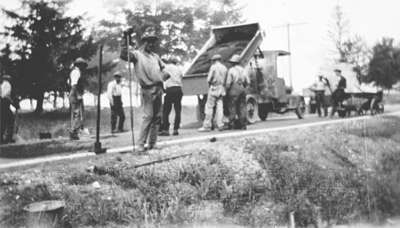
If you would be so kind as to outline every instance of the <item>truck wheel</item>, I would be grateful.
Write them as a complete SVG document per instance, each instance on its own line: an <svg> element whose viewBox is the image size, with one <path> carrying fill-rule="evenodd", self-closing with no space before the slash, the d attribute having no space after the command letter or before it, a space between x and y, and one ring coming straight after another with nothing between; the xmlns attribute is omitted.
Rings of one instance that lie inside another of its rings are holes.
<svg viewBox="0 0 400 228"><path fill-rule="evenodd" d="M249 98L247 101L247 120L249 124L251 124L255 123L257 119L256 116L257 111L258 107L256 100L253 98Z"/></svg>
<svg viewBox="0 0 400 228"><path fill-rule="evenodd" d="M267 104L259 104L258 107L258 115L261 120L264 121L267 119L269 110L269 105Z"/></svg>
<svg viewBox="0 0 400 228"><path fill-rule="evenodd" d="M301 100L297 106L295 110L296 116L297 114L298 119L303 119L305 112L306 108L304 100Z"/></svg>

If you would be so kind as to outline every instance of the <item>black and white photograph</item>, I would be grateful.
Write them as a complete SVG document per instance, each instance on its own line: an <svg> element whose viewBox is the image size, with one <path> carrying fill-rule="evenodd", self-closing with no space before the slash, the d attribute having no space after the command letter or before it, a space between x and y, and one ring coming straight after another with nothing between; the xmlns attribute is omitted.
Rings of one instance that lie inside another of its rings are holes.
<svg viewBox="0 0 400 228"><path fill-rule="evenodd" d="M396 0L84 0L0 0L0 227L9 228L304 228L400 228L400 2Z"/></svg>

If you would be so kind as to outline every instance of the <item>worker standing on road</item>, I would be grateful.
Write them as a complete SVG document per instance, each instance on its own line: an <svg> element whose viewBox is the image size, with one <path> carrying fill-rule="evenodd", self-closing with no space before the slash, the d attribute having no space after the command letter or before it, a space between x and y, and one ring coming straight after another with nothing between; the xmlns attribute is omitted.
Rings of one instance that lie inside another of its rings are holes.
<svg viewBox="0 0 400 228"><path fill-rule="evenodd" d="M122 81L121 83L122 74L119 72L115 72L114 75L115 80L109 82L107 89L107 95L110 103L111 113L111 129L112 133L122 132L124 131L123 127L124 127L125 116L123 107L122 98ZM117 121L119 118L118 125L118 129L116 129Z"/></svg>
<svg viewBox="0 0 400 228"><path fill-rule="evenodd" d="M126 39L130 39L130 34L125 33L125 40L122 46L120 58L127 61L129 56L129 60L134 63L135 74L142 89L143 109L143 120L140 129L138 141L138 153L143 153L146 151L145 144L148 143L148 149L155 149L156 142L161 120L161 111L163 88L163 82L169 78L169 75L163 71L164 67L164 64L160 58L155 52L155 49L158 38L153 31L146 30L141 39L141 44L139 48L128 53L127 43L131 43L131 41L127 41Z"/></svg>
<svg viewBox="0 0 400 228"><path fill-rule="evenodd" d="M316 108L319 117L320 117L322 116L321 109L322 107L324 111L324 116L327 117L328 113L328 109L325 100L325 92L328 87L327 79L322 75L319 75L317 80L314 84L312 88L315 94Z"/></svg>
<svg viewBox="0 0 400 228"><path fill-rule="evenodd" d="M332 107L331 116L332 118L337 110L337 108L341 106L343 101L345 98L345 89L347 86L346 80L342 74L341 70L339 69L335 69L334 71L339 80L337 87L333 92L332 95L333 106Z"/></svg>
<svg viewBox="0 0 400 228"><path fill-rule="evenodd" d="M19 104L13 99L12 92L11 76L7 75L3 75L1 78L0 95L0 109L1 113L0 114L1 120L0 125L1 131L0 140L0 144L7 143L11 143L15 142L13 138L14 124L15 118L13 113L11 109L11 105L13 105L17 111L19 108Z"/></svg>
<svg viewBox="0 0 400 228"><path fill-rule="evenodd" d="M226 83L226 87L228 100L229 112L229 129L247 129L246 124L247 120L246 116L247 112L246 108L246 89L250 82L248 77L243 68L240 64L240 56L235 54L229 61L232 65L232 66L228 71ZM238 117L236 125L236 115Z"/></svg>
<svg viewBox="0 0 400 228"><path fill-rule="evenodd" d="M203 127L197 130L201 132L206 132L211 131L214 107L215 107L215 115L217 126L220 131L224 130L223 115L223 98L226 94L225 89L225 84L227 73L227 69L221 62L221 55L217 54L210 58L212 62L207 79L209 86L208 95L205 110L205 118L203 123Z"/></svg>
<svg viewBox="0 0 400 228"><path fill-rule="evenodd" d="M69 97L72 119L71 123L70 140L79 140L79 132L83 127L83 119L84 105L83 101L84 87L84 83L82 75L88 64L87 64L85 60L81 58L77 58L74 63L74 67L70 74L70 82L71 88Z"/></svg>
<svg viewBox="0 0 400 228"><path fill-rule="evenodd" d="M166 65L165 70L171 76L165 83L165 89L166 95L164 96L163 115L160 136L169 136L169 129L170 125L169 120L169 115L171 111L173 105L174 105L175 115L173 135L179 135L178 129L180 125L181 119L181 111L182 107L181 103L183 94L182 89L182 83L183 73L178 65L179 61L177 57L171 57L169 61L170 63Z"/></svg>

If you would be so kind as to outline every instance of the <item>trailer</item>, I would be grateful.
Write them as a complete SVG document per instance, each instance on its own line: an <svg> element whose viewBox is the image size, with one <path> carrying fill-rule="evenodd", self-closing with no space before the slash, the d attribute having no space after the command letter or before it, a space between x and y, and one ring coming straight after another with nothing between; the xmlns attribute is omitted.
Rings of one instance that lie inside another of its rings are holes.
<svg viewBox="0 0 400 228"><path fill-rule="evenodd" d="M305 105L304 98L299 95L291 95L291 89L286 86L283 78L278 77L277 72L277 58L290 55L289 52L277 50L267 51L261 51L260 46L263 40L264 35L258 23L244 24L216 27L211 30L210 38L201 49L190 65L184 73L183 82L183 91L185 95L196 95L198 99L198 120L204 119L204 109L207 98L208 86L206 79L211 65L211 57L217 53L221 55L223 64L229 67L228 60L235 54L240 55L240 64L244 67L250 78L250 85L248 88L246 100L247 104L247 118L249 123L253 123L259 119L265 120L269 113L273 112L282 114L291 111L296 113L298 118L303 118L305 110Z"/></svg>

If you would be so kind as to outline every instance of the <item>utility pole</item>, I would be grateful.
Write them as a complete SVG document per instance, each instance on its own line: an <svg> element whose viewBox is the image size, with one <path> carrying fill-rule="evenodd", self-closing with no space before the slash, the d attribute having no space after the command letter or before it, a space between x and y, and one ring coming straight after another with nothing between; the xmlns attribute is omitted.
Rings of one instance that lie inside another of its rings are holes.
<svg viewBox="0 0 400 228"><path fill-rule="evenodd" d="M292 26L298 26L307 24L309 23L289 23L277 26L275 26L271 27L275 29L280 28L286 28L287 32L287 49L290 54L288 57L289 59L288 58L289 64L288 62L289 79L290 87L293 88L292 70L292 62L291 55L292 57L291 49L291 45L290 30Z"/></svg>

